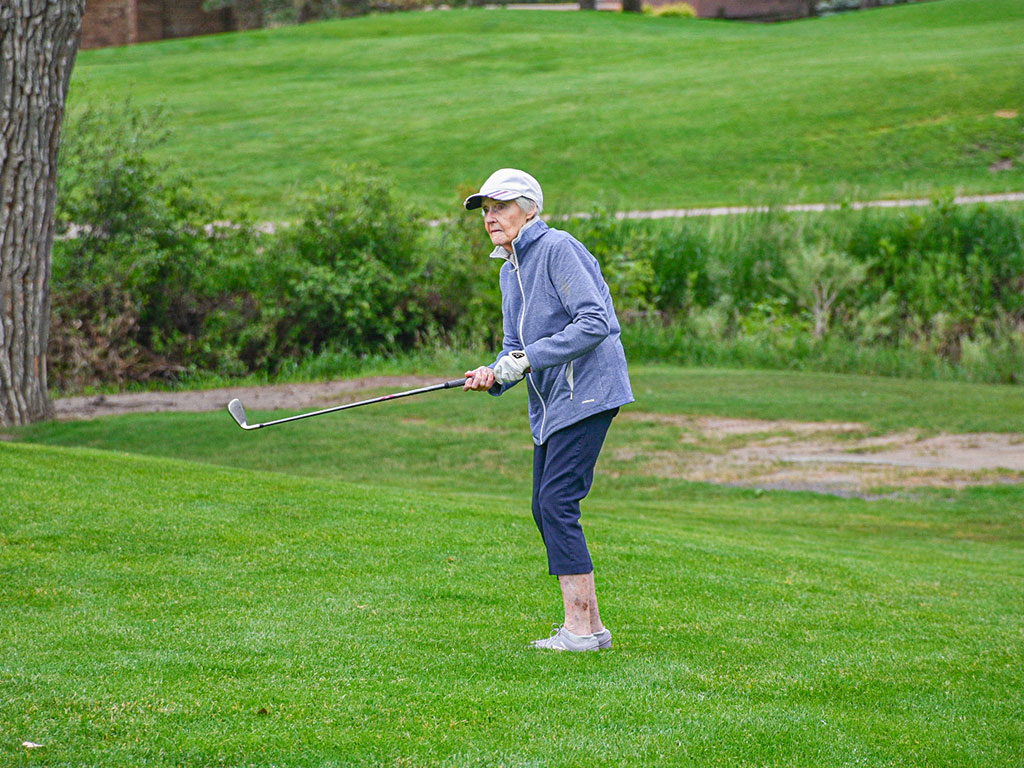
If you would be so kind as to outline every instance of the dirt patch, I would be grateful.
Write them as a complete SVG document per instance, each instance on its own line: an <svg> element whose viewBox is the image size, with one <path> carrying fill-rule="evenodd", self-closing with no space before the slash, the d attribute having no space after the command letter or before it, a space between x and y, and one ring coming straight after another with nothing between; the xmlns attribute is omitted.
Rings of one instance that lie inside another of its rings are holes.
<svg viewBox="0 0 1024 768"><path fill-rule="evenodd" d="M676 426L689 431L696 430L703 438L719 438L734 435L752 435L784 432L800 434L866 432L866 427L859 423L829 422L802 422L787 420L766 420L656 414L642 412L630 411L623 414L623 418L636 421L644 421Z"/></svg>
<svg viewBox="0 0 1024 768"><path fill-rule="evenodd" d="M864 424L839 422L802 422L657 415L633 411L622 414L626 420L672 425L680 430L677 449L647 449L640 444L613 448L613 460L630 464L631 470L652 476L769 489L806 490L848 496L872 498L897 490L930 487L962 488L973 485L1024 482L1024 435L992 433L922 435L915 430L870 437Z"/></svg>
<svg viewBox="0 0 1024 768"><path fill-rule="evenodd" d="M677 434L672 447L646 445L641 439L611 449L606 471L630 471L650 476L770 489L805 490L847 496L873 498L886 493L924 487L962 488L973 485L1024 482L1024 435L994 433L922 435L915 430L872 437L864 424L841 422L809 422L652 414L633 409L625 409L619 419L674 428ZM253 411L318 409L356 400L375 390L395 392L438 383L437 378L403 376L302 384L176 392L133 393L61 398L54 402L58 420L79 420L130 413L161 412L200 412L224 409L231 398L238 397Z"/></svg>

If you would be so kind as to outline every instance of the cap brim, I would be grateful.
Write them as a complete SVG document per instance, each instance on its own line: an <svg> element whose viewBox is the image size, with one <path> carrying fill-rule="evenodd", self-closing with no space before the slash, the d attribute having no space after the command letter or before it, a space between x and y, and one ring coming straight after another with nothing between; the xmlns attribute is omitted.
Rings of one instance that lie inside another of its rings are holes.
<svg viewBox="0 0 1024 768"><path fill-rule="evenodd" d="M494 191L481 192L470 196L464 201L464 205L467 210L472 210L481 208L483 198L490 198L496 200L506 201L518 198L524 194L522 192L503 190L492 190Z"/></svg>

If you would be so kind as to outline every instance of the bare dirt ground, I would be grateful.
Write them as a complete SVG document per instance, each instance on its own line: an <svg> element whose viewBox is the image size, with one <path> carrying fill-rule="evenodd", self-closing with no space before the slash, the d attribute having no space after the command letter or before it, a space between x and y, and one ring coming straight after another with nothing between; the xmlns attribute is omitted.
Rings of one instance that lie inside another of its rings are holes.
<svg viewBox="0 0 1024 768"><path fill-rule="evenodd" d="M757 488L803 490L871 498L884 493L924 487L962 488L973 485L1024 482L1024 434L981 433L926 435L913 431L871 436L865 425L856 423L773 421L696 416L669 416L647 413L634 406L624 411L620 418L675 426L681 435L678 450L650 449L644 446L621 446L613 449L613 458L622 461L642 460L644 474ZM363 397L368 389L398 391L437 383L436 377L377 377L357 380L175 392L132 393L61 398L55 402L58 420L75 420L130 413L159 412L199 412L223 409L231 398L238 397L252 410L304 410L328 407Z"/></svg>
<svg viewBox="0 0 1024 768"><path fill-rule="evenodd" d="M240 398L247 407L258 410L293 409L297 410L322 408L357 399L353 395L372 389L383 387L398 391L438 383L437 378L409 377L375 377L355 380L248 387L172 392L145 392L59 398L54 402L57 420L83 420L102 416L154 412L202 412L223 409L232 398Z"/></svg>
<svg viewBox="0 0 1024 768"><path fill-rule="evenodd" d="M711 417L667 416L625 411L621 418L643 421L670 422L681 429L680 451L653 451L646 456L648 474L747 487L811 491L869 498L922 487L962 488L974 485L1024 482L1024 434L981 433L925 435L914 430L873 436L865 425L856 423L773 421ZM631 448L619 447L618 458L629 459Z"/></svg>

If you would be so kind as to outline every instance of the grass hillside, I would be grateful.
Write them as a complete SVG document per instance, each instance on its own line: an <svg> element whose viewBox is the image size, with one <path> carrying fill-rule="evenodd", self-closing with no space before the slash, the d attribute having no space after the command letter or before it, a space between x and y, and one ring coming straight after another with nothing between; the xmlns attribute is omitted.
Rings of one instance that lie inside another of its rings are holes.
<svg viewBox="0 0 1024 768"><path fill-rule="evenodd" d="M497 482L486 496L401 490L91 450L0 443L0 594L6 619L0 626L0 763L15 766L227 765L232 766L623 766L1007 766L1022 762L1020 638L1024 629L1020 486L898 504L693 487L687 496L648 502L597 491L587 510L587 526L601 568L602 614L617 637L611 653L540 655L523 647L527 639L546 634L558 597L521 494L507 495ZM195 419L182 414L159 435L187 441ZM255 445L263 434L239 435Z"/></svg>
<svg viewBox="0 0 1024 768"><path fill-rule="evenodd" d="M598 201L638 208L762 201L924 195L940 191L987 192L1024 188L1024 77L1024 5L1017 0L945 0L794 23L762 25L601 14L471 10L390 15L80 53L69 99L73 109L130 97L137 105L164 105L169 139L160 151L195 170L204 188L265 218L294 214L297 194L329 176L339 164L373 161L395 177L405 191L435 212L453 204L459 188L477 184L496 166L523 165L541 178L552 204L566 211ZM1009 170L991 171L994 163L1009 161Z"/></svg>

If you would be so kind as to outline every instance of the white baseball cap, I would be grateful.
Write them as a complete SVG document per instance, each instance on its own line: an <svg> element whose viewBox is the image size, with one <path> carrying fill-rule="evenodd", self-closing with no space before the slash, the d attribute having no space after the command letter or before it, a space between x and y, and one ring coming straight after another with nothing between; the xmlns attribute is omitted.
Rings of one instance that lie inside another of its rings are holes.
<svg viewBox="0 0 1024 768"><path fill-rule="evenodd" d="M472 210L480 208L483 197L503 201L511 200L521 197L525 197L535 202L538 207L538 212L543 209L543 195L540 185L534 177L520 169L504 168L494 172L482 185L479 192L468 197L464 203L466 210Z"/></svg>

